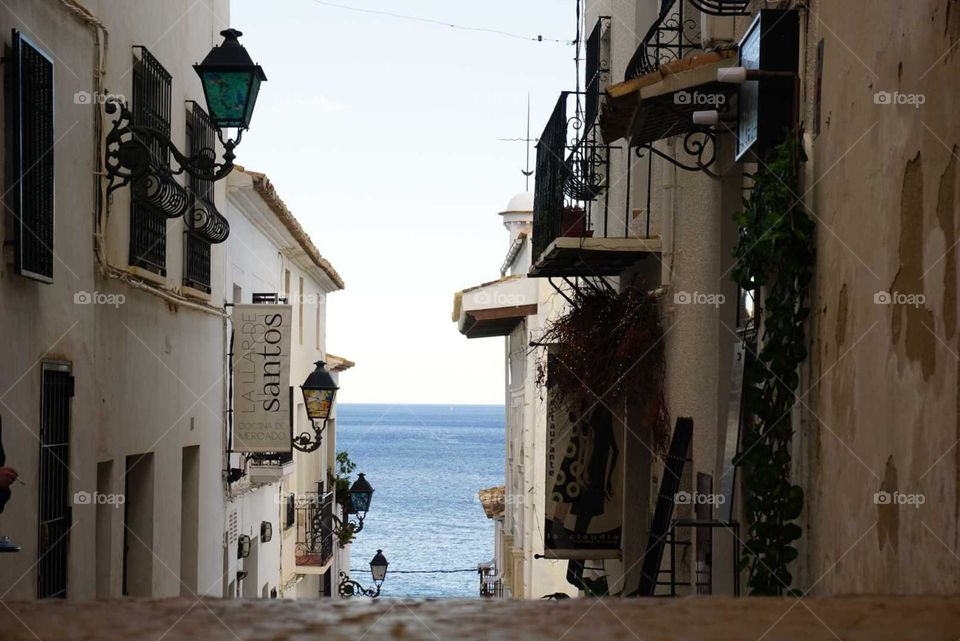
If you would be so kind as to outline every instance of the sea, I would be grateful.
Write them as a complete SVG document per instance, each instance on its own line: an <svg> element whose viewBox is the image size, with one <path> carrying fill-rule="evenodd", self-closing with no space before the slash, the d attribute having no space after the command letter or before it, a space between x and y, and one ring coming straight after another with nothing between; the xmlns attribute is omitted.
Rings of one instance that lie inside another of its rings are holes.
<svg viewBox="0 0 960 641"><path fill-rule="evenodd" d="M478 490L504 483L504 407L496 405L427 405L337 404L337 450L346 450L357 465L355 474L362 471L375 490L367 518L351 549L351 576L366 587L372 584L369 562L380 548L390 564L380 596L389 598L424 597L478 597L479 581L475 566L493 559L493 523L486 518L478 498Z"/></svg>

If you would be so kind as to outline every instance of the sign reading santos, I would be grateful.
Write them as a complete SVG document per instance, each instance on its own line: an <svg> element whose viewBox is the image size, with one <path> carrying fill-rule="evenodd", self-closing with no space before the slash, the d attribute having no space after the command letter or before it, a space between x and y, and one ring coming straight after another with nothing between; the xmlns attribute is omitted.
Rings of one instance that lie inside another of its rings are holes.
<svg viewBox="0 0 960 641"><path fill-rule="evenodd" d="M254 305L234 305L233 312L234 351L233 360L233 429L232 452L290 452L292 447L290 421L290 364L292 309L290 305Z"/></svg>

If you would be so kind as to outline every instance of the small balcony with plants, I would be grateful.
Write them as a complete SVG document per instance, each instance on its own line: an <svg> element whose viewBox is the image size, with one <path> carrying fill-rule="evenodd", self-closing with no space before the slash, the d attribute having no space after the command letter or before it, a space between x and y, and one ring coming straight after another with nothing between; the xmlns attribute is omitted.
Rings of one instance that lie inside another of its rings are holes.
<svg viewBox="0 0 960 641"><path fill-rule="evenodd" d="M295 500L296 520L296 535L295 560L298 574L323 574L328 570L333 558L335 535L335 526L334 513L335 507L334 492L324 492L320 486L317 491L297 496Z"/></svg>
<svg viewBox="0 0 960 641"><path fill-rule="evenodd" d="M621 172L612 156L622 156L622 149L603 139L601 103L611 76L610 57L611 17L600 16L585 41L585 58L582 65L584 91L576 90L561 93L537 144L533 231L533 264L528 275L536 277L599 277L616 275L648 253L659 251L659 240L649 238L649 233L640 238L632 231L631 218L610 195L618 181L610 179Z"/></svg>

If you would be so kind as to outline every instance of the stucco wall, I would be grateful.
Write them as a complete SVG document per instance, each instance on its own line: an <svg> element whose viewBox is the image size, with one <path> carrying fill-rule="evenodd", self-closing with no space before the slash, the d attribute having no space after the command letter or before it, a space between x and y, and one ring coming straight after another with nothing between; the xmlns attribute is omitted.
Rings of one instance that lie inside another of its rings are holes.
<svg viewBox="0 0 960 641"><path fill-rule="evenodd" d="M818 222L816 278L814 292L806 441L810 471L807 585L819 593L896 591L955 593L960 587L955 555L960 543L960 460L958 411L957 260L957 153L960 137L955 91L960 73L956 42L960 34L960 4L944 0L921 0L909 3L813 3L806 21L809 52L825 40L820 135L810 136L812 152L805 186L807 206ZM877 491L924 496L923 505L875 504ZM923 104L876 104L876 92L923 97ZM814 57L807 57L806 107L812 121ZM877 292L925 297L891 304L874 303Z"/></svg>
<svg viewBox="0 0 960 641"><path fill-rule="evenodd" d="M36 580L41 404L41 364L45 360L70 362L76 379L71 438L69 493L96 490L96 416L93 336L95 324L95 306L74 304L77 292L95 292L93 253L94 149L93 106L74 102L75 93L92 88L93 33L54 2L19 1L0 6L0 40L9 49L12 28L18 29L54 58L54 159L55 203L53 284L42 284L14 274L11 248L5 247L0 269L0 410L7 465L19 470L26 485L15 484L0 521L0 532L24 548L20 554L6 554L0 564L0 583L11 598L30 598L36 594ZM91 598L95 592L94 559L90 553L70 554L68 565L68 594ZM95 520L92 507L75 509L75 525L69 536L71 550L88 551L94 550ZM12 221L5 210L0 219L4 241L13 239ZM7 167L7 128L2 129L0 151ZM14 184L5 180L4 192L9 194ZM5 95L2 109L11 108Z"/></svg>

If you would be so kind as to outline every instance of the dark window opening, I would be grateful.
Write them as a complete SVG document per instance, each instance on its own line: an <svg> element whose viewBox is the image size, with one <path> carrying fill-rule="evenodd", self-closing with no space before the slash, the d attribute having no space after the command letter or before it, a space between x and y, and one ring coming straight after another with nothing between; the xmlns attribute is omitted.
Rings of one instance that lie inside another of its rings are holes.
<svg viewBox="0 0 960 641"><path fill-rule="evenodd" d="M7 198L13 238L15 273L49 284L53 279L54 204L54 66L52 58L16 30L12 30L12 60L8 60L5 79L7 102Z"/></svg>
<svg viewBox="0 0 960 641"><path fill-rule="evenodd" d="M39 479L39 513L37 579L37 598L67 598L67 578L69 534L72 524L72 514L69 495L70 481L70 416L74 382L69 365L61 363L44 363L42 367Z"/></svg>

